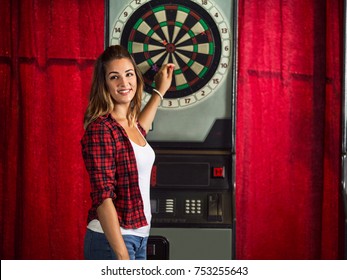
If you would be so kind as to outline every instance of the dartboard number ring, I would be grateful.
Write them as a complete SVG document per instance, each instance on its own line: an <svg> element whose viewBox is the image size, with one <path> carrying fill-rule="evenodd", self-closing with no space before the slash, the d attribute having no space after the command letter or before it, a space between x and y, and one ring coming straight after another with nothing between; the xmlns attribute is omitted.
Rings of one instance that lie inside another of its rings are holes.
<svg viewBox="0 0 347 280"><path fill-rule="evenodd" d="M160 105L164 109L180 109L195 105L213 95L224 80L231 62L231 40L230 27L223 14L211 0L133 0L123 10L115 20L110 33L110 45L120 44L126 47L133 56L143 75L145 82L144 102L148 101L154 87L154 76L163 64L172 63L176 64L172 84Z"/></svg>

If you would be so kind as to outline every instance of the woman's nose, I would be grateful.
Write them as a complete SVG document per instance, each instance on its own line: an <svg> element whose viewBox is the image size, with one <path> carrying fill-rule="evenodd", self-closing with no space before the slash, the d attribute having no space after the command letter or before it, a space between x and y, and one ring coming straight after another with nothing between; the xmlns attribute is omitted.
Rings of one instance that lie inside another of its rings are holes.
<svg viewBox="0 0 347 280"><path fill-rule="evenodd" d="M122 84L127 84L128 83L128 79L125 77L120 77L119 79L119 83Z"/></svg>

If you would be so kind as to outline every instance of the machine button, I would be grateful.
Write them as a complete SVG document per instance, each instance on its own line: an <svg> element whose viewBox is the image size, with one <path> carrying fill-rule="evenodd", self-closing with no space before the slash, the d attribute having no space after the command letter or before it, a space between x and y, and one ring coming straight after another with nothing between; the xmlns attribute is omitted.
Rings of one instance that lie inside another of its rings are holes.
<svg viewBox="0 0 347 280"><path fill-rule="evenodd" d="M166 199L165 206L165 212L168 213L174 213L175 203L174 204L174 199Z"/></svg>
<svg viewBox="0 0 347 280"><path fill-rule="evenodd" d="M213 167L212 170L212 174L213 178L225 178L225 167L223 166L221 167Z"/></svg>
<svg viewBox="0 0 347 280"><path fill-rule="evenodd" d="M201 214L201 209L202 211L201 204L201 200L197 200L196 212L197 214Z"/></svg>

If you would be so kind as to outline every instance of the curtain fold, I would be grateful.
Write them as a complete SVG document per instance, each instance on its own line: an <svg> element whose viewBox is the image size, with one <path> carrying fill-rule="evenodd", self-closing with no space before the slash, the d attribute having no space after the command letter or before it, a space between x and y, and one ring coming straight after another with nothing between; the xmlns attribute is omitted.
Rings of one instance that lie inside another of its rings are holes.
<svg viewBox="0 0 347 280"><path fill-rule="evenodd" d="M341 156L341 150L337 147L341 147L342 99L342 68L343 46L343 15L344 5L343 1L327 1L326 6L327 23L326 26L326 81L325 116L324 139L324 180L322 221L322 225L321 255L322 259L334 259L337 255L341 258L345 255L344 246L345 239L343 229L343 206L340 187L335 188L338 181L340 185L341 177L340 171L341 167L339 160ZM337 214L339 218L332 219L333 213Z"/></svg>
<svg viewBox="0 0 347 280"><path fill-rule="evenodd" d="M343 1L263 1L239 1L239 62L236 136L237 140L236 145L236 206L237 214L236 253L238 259L332 259L341 258L341 228L339 224L342 218L339 183L340 177L340 165L341 81L342 13Z"/></svg>
<svg viewBox="0 0 347 280"><path fill-rule="evenodd" d="M89 185L82 159L79 141L83 133L83 115L87 104L94 60L103 51L104 23L104 2L99 0L87 1L8 1L1 1L0 11L2 16L0 30L2 35L0 41L1 101L1 128L5 132L1 137L1 259L82 259L83 241L86 223L86 216L89 205Z"/></svg>

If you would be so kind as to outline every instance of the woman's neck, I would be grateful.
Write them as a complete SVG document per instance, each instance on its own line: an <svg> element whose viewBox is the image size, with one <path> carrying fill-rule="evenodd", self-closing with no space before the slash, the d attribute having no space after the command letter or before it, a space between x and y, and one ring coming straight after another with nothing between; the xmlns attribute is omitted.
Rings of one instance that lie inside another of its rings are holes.
<svg viewBox="0 0 347 280"><path fill-rule="evenodd" d="M128 105L120 104L115 104L113 111L111 113L114 118L118 121L122 121L127 120L127 115L129 106Z"/></svg>
<svg viewBox="0 0 347 280"><path fill-rule="evenodd" d="M131 121L127 116L127 112L120 111L115 109L111 113L112 116L121 126L126 127L132 127L134 125Z"/></svg>

